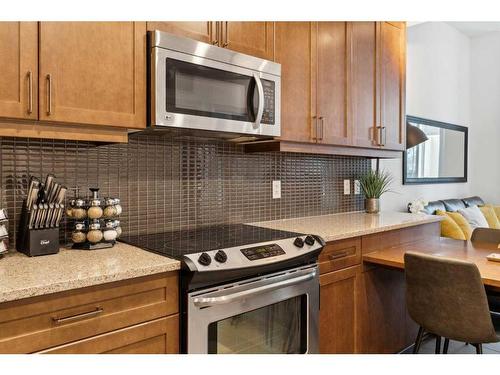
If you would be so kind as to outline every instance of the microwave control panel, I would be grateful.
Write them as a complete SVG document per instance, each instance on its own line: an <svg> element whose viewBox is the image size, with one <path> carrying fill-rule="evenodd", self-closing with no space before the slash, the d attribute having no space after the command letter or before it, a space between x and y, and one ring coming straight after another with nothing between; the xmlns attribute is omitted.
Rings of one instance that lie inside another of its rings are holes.
<svg viewBox="0 0 500 375"><path fill-rule="evenodd" d="M272 125L276 124L275 123L275 82L263 79L262 78L262 82L264 94L264 109L262 118L261 123Z"/></svg>

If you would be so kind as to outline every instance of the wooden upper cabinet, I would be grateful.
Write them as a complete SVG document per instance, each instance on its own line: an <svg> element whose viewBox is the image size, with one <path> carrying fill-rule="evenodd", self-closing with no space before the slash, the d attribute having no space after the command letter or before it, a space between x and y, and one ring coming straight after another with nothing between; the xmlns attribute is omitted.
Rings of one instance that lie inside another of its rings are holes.
<svg viewBox="0 0 500 375"><path fill-rule="evenodd" d="M347 86L346 65L347 59L346 50L347 22L314 22L313 27L313 44L316 48L313 54L313 70L315 67L313 85L313 93L316 97L316 112L313 121L317 122L317 141L320 143L340 145L351 145L351 130L348 126L346 109L347 103Z"/></svg>
<svg viewBox="0 0 500 375"><path fill-rule="evenodd" d="M352 130L353 136L353 145L361 147L372 147L377 146L374 139L376 127L379 122L378 92L377 88L376 71L376 65L377 61L376 54L377 26L377 22L349 22L348 27L350 55L349 68L349 87L350 91L348 113L349 111L349 126Z"/></svg>
<svg viewBox="0 0 500 375"><path fill-rule="evenodd" d="M39 91L40 101L39 116L40 120L88 124L105 125L128 128L146 128L146 24L142 22L40 22L39 67Z"/></svg>
<svg viewBox="0 0 500 375"><path fill-rule="evenodd" d="M0 117L31 119L36 119L38 116L38 97L37 93L38 73L38 28L36 22L0 22Z"/></svg>
<svg viewBox="0 0 500 375"><path fill-rule="evenodd" d="M216 22L208 21L202 21L198 22L147 22L147 30L150 31L158 30L193 39L202 42L216 44L217 40L215 39L217 33L216 26Z"/></svg>
<svg viewBox="0 0 500 375"><path fill-rule="evenodd" d="M275 27L274 22L220 22L221 26L221 39L220 46L226 48L243 53L254 56L270 60L274 60L274 37Z"/></svg>
<svg viewBox="0 0 500 375"><path fill-rule="evenodd" d="M312 68L311 61L312 57L311 38L311 22L275 22L275 61L281 64L281 140L301 142L312 142L311 125L312 119L311 76Z"/></svg>
<svg viewBox="0 0 500 375"><path fill-rule="evenodd" d="M384 130L382 134L382 141L384 148L395 150L405 150L406 142L405 134L406 130L405 113L405 83L406 27L404 22L381 22L379 26L380 64L380 124Z"/></svg>

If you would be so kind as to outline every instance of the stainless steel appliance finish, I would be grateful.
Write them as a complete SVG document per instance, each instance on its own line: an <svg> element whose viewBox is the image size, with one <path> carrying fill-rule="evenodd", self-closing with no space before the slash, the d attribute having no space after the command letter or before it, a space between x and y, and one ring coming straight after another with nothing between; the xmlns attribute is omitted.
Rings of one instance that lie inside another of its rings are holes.
<svg viewBox="0 0 500 375"><path fill-rule="evenodd" d="M150 49L150 124L154 129L169 128L198 130L239 135L247 135L258 138L280 136L280 101L281 65L276 63L204 43L158 31L149 33Z"/></svg>
<svg viewBox="0 0 500 375"><path fill-rule="evenodd" d="M187 317L187 330L188 334L187 343L188 353L318 353L319 276L318 266L312 265L287 270L264 276L194 292L188 294ZM275 306L288 301L292 301L297 298L303 299L296 311L288 305L284 316L275 311ZM218 322L223 322L229 320L229 325L217 326ZM264 312L256 319L255 312L260 310ZM247 336L237 334L247 330ZM250 319L245 319L245 315L251 315ZM238 324L244 328L238 330ZM259 329L264 330L259 336Z"/></svg>

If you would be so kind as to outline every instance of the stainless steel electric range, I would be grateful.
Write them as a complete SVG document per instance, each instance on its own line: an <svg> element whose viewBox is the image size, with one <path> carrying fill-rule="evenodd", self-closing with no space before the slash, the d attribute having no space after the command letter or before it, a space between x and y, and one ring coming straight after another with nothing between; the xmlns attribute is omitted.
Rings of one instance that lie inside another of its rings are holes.
<svg viewBox="0 0 500 375"><path fill-rule="evenodd" d="M156 253L182 260L180 284L181 328L181 351L188 353L318 353L319 273L316 261L325 243L319 236L270 229L244 224L231 224L201 227L196 229L137 236L123 237L123 241Z"/></svg>

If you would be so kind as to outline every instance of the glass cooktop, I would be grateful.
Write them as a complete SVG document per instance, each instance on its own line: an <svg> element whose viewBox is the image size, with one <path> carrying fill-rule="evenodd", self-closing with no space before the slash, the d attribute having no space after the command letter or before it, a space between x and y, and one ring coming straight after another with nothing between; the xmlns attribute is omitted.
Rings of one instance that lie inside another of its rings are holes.
<svg viewBox="0 0 500 375"><path fill-rule="evenodd" d="M303 234L259 227L246 224L223 224L225 225L206 226L193 229L134 236L123 236L120 240L135 246L163 255L181 259L182 255L251 244L256 243L296 237Z"/></svg>

